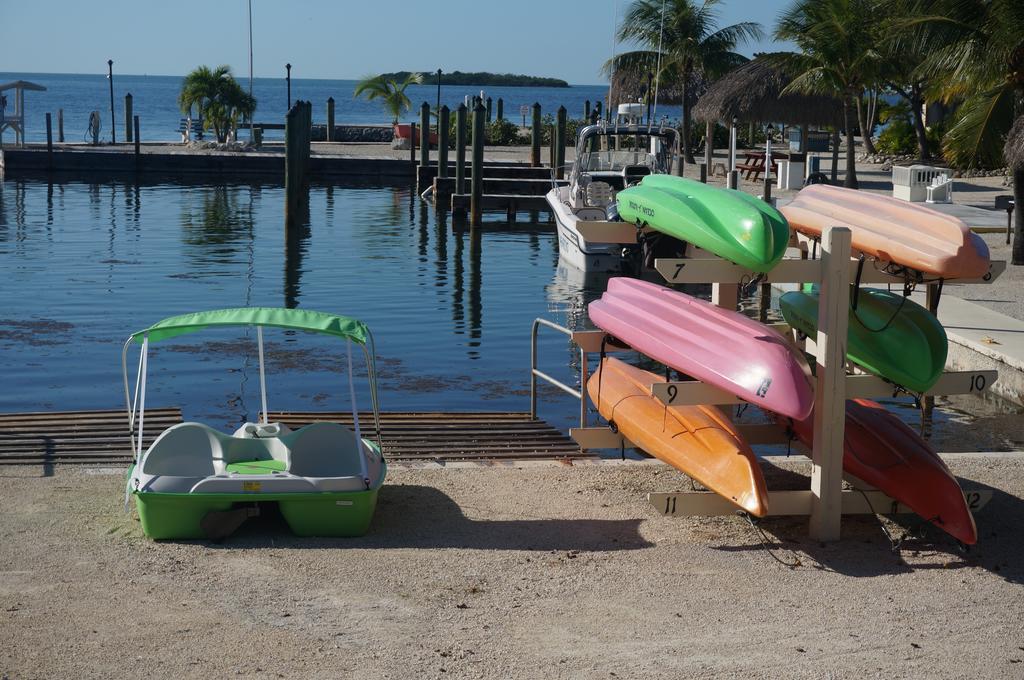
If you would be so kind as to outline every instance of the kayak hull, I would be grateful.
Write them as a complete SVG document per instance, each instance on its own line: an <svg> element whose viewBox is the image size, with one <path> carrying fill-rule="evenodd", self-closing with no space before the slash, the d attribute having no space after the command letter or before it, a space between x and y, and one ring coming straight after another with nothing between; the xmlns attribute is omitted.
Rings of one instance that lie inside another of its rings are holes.
<svg viewBox="0 0 1024 680"><path fill-rule="evenodd" d="M666 406L650 393L650 385L665 380L653 373L634 367L614 358L605 358L587 383L588 395L604 418L615 425L620 433L639 448L665 462L736 505L740 509L759 517L767 513L767 491L762 471L754 453L723 412L715 406Z"/></svg>
<svg viewBox="0 0 1024 680"><path fill-rule="evenodd" d="M617 196L619 214L624 221L647 225L651 228L698 247L753 271L766 272L773 268L784 255L789 239L789 227L781 213L770 205L743 192L713 187L700 182L668 175L648 175L638 185L622 190Z"/></svg>
<svg viewBox="0 0 1024 680"><path fill-rule="evenodd" d="M977 543L977 529L960 485L944 462L917 433L879 404L868 400L847 400L843 466L844 471L880 490L909 508L918 515L965 544L971 545ZM813 446L813 418L792 422L792 428L798 439L809 447Z"/></svg>
<svg viewBox="0 0 1024 680"><path fill-rule="evenodd" d="M794 418L805 418L813 407L813 389L808 378L810 371L805 358L779 333L741 314L656 284L623 277L609 279L608 288L601 298L590 303L588 310L591 321L601 329L640 352L678 371L712 385L762 408Z"/></svg>
<svg viewBox="0 0 1024 680"><path fill-rule="evenodd" d="M928 310L902 295L879 289L859 289L856 308L850 310L847 350L847 358L867 371L913 392L922 393L930 389L942 374L945 366L949 343L944 328ZM793 327L810 336L816 334L818 323L819 293L817 287L809 290L788 292L781 297L780 306L784 319Z"/></svg>
<svg viewBox="0 0 1024 680"><path fill-rule="evenodd" d="M856 190L820 184L803 188L792 201L779 209L793 229L812 238L819 238L826 226L847 226L851 231L852 248L873 257L937 277L948 279L982 277L988 272L990 260L987 244L961 220L918 204Z"/></svg>

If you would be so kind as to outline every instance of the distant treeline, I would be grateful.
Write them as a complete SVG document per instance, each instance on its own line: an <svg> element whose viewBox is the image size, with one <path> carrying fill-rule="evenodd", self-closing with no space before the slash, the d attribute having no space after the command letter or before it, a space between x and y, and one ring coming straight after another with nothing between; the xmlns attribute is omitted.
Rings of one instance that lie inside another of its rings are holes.
<svg viewBox="0 0 1024 680"><path fill-rule="evenodd" d="M465 72L456 71L448 73L443 71L441 81L443 85L474 85L497 86L540 87L557 87L566 88L570 85L565 81L560 79L514 74L499 74L484 72ZM401 82L411 73L406 71L382 74L386 78ZM429 84L436 83L436 72L422 72L424 83Z"/></svg>

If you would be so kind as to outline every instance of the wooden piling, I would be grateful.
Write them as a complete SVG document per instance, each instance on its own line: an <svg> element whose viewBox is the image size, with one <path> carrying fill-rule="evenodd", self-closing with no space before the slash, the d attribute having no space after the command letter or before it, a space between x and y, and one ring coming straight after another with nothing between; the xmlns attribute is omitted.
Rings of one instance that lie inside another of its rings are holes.
<svg viewBox="0 0 1024 680"><path fill-rule="evenodd" d="M438 176L442 178L448 178L448 159L450 112L447 105L442 105L439 111L438 128L438 145L437 149L438 167Z"/></svg>
<svg viewBox="0 0 1024 680"><path fill-rule="evenodd" d="M412 166L413 174L416 175L416 167L417 131L417 127L416 123L412 123L410 127L410 161Z"/></svg>
<svg viewBox="0 0 1024 680"><path fill-rule="evenodd" d="M591 103L589 99L586 99L584 105L584 120L590 121L591 117Z"/></svg>
<svg viewBox="0 0 1024 680"><path fill-rule="evenodd" d="M557 159L555 143L557 134L556 129L556 125L551 125L548 130L549 134L549 166L553 171L557 164Z"/></svg>
<svg viewBox="0 0 1024 680"><path fill-rule="evenodd" d="M566 134L567 122L567 111L564 106L560 106L557 112L556 134L557 133L555 144L556 154L556 173L557 179L564 179Z"/></svg>
<svg viewBox="0 0 1024 680"><path fill-rule="evenodd" d="M126 142L131 143L133 140L133 98L131 93L126 93L125 98L124 109Z"/></svg>
<svg viewBox="0 0 1024 680"><path fill-rule="evenodd" d="M335 101L333 97L329 97L327 101L327 118L326 141L330 142L334 141L335 125Z"/></svg>
<svg viewBox="0 0 1024 680"><path fill-rule="evenodd" d="M140 147L141 143L140 136L140 121L138 115L134 115L132 129L133 129L134 149L136 164L138 166L140 162L140 155L141 151Z"/></svg>
<svg viewBox="0 0 1024 680"><path fill-rule="evenodd" d="M486 110L483 105L478 103L473 112L472 161L471 196L471 204L470 208L471 218L471 226L477 226L481 225L482 211L483 177L485 120Z"/></svg>
<svg viewBox="0 0 1024 680"><path fill-rule="evenodd" d="M45 121L47 145L47 169L52 171L53 161L53 143L52 136L51 113L48 111L45 115Z"/></svg>
<svg viewBox="0 0 1024 680"><path fill-rule="evenodd" d="M286 194L285 211L285 221L286 233L298 224L300 212L301 198L308 182L308 167L310 152L311 126L311 102L297 100L286 115L285 126L285 190Z"/></svg>
<svg viewBox="0 0 1024 680"><path fill-rule="evenodd" d="M707 183L708 172L708 166L704 163L698 163L699 171L699 178L702 183Z"/></svg>
<svg viewBox="0 0 1024 680"><path fill-rule="evenodd" d="M57 119L58 123L58 143L64 143L64 123L63 108L58 109Z"/></svg>
<svg viewBox="0 0 1024 680"><path fill-rule="evenodd" d="M533 103L532 109L531 146L531 167L541 167L541 108L539 103Z"/></svg>
<svg viewBox="0 0 1024 680"><path fill-rule="evenodd" d="M499 97L497 101L496 110L496 120L501 121L503 120L504 113L503 108L503 99Z"/></svg>
<svg viewBox="0 0 1024 680"><path fill-rule="evenodd" d="M424 101L420 108L420 164L423 168L429 166L430 134L430 105Z"/></svg>
<svg viewBox="0 0 1024 680"><path fill-rule="evenodd" d="M489 123L492 121L492 106L493 102L491 97L487 97L486 102L486 122Z"/></svg>
<svg viewBox="0 0 1024 680"><path fill-rule="evenodd" d="M467 112L467 108L464 104L460 104L456 112L456 174L455 193L461 194L465 193L465 171Z"/></svg>
<svg viewBox="0 0 1024 680"><path fill-rule="evenodd" d="M597 113L598 119L600 119L602 114L602 109L603 105L601 101L597 101L594 105L594 108Z"/></svg>
<svg viewBox="0 0 1024 680"><path fill-rule="evenodd" d="M713 167L714 137L715 123L709 120L706 124L705 149L705 161L706 171Z"/></svg>

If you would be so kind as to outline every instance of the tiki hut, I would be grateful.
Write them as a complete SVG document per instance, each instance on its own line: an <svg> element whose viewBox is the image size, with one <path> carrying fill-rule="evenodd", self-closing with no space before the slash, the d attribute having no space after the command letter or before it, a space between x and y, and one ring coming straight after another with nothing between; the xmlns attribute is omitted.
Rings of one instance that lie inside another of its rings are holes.
<svg viewBox="0 0 1024 680"><path fill-rule="evenodd" d="M797 125L814 125L829 126L841 123L842 105L838 99L821 95L787 94L780 96L781 92L791 80L779 70L770 66L761 59L755 59L735 69L713 83L693 109L694 120L705 122L718 122L728 125L735 118L744 123L759 122L773 122Z"/></svg>
<svg viewBox="0 0 1024 680"><path fill-rule="evenodd" d="M610 97L608 101L609 109L614 111L619 103L630 103L640 101L646 102L646 97L648 90L647 72L643 70L618 70L613 75L611 79ZM658 104L668 106L680 106L682 101L682 86L678 79L663 76L660 80L658 86ZM704 80L698 73L691 77L688 95L688 101L691 108L706 90L706 85Z"/></svg>
<svg viewBox="0 0 1024 680"><path fill-rule="evenodd" d="M1011 172L1017 170L1024 170L1024 114L1016 119L1007 137L1003 151L1005 161Z"/></svg>

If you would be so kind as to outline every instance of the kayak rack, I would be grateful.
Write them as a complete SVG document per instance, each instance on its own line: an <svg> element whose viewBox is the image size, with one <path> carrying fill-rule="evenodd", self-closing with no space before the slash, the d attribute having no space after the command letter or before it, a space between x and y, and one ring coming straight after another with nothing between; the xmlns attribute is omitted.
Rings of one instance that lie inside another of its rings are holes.
<svg viewBox="0 0 1024 680"><path fill-rule="evenodd" d="M850 298L848 290L857 273L858 261L851 258L851 231L846 227L829 227L822 234L819 259L785 259L767 274L757 274L720 258L688 259L655 259L655 269L670 283L713 283L712 303L735 310L741 286L757 283L820 283L817 337L807 338L804 350L814 355L816 361L813 450L810 489L791 491L769 491L769 515L809 516L810 537L822 541L839 540L842 514L884 511L893 513L909 511L883 493L842 471L846 399L894 396L895 386L873 375L847 373L846 348ZM607 427L587 427L586 402L581 390L575 390L536 369L536 333L539 325L547 325L568 335L581 351L581 385L587 381L587 352L600 352L604 331L571 331L541 318L534 322L531 381L531 413L536 413L536 379L541 377L581 400L580 428L572 428L569 435L584 449L632 447L632 443ZM710 492L648 493L648 501L662 514L674 516L700 516L734 514L737 506ZM745 403L735 396L698 380L653 383L651 393L666 405L725 405ZM999 378L995 370L945 372L925 396L983 393ZM784 429L776 424L738 425L738 429L751 445L789 442ZM873 268L863 268L860 283L903 283L903 279ZM620 240L624 231L616 225L600 225L587 240ZM1006 261L993 261L987 274L978 279L960 280L956 283L990 283L1006 270ZM992 495L986 491L966 490L965 494L971 511L979 510ZM844 478L856 485L856 490L843 490ZM606 343L604 352L624 350Z"/></svg>

